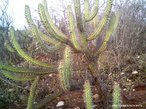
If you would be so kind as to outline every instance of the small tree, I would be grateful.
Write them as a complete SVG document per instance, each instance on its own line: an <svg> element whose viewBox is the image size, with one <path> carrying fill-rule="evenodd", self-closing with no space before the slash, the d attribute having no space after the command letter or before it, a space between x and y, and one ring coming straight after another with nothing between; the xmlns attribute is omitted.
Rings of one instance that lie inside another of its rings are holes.
<svg viewBox="0 0 146 109"><path fill-rule="evenodd" d="M25 16L28 23L30 27L32 34L43 50L49 53L60 51L64 50L63 57L61 61L59 61L58 66L57 66L39 61L31 57L24 52L21 48L17 41L14 28L12 26L10 29L10 33L11 39L13 46L20 56L29 62L42 67L43 68L26 68L14 67L4 64L0 63L0 68L2 71L3 75L11 79L17 80L24 81L34 80L31 87L30 94L28 102L28 109L32 109L33 107L38 108L53 98L71 89L70 82L72 74L72 68L71 64L73 60L72 59L72 53L76 52L77 53L83 53L88 64L89 73L91 74L94 80L94 82L99 93L99 96L101 100L105 100L105 97L100 84L98 80L97 71L97 63L99 54L105 50L107 46L107 43L110 37L116 28L118 23L119 17L119 15L114 13L111 14L112 16L110 20L108 20L111 11L112 5L112 0L107 0L107 4L105 9L104 14L98 25L94 22L96 17L97 17L99 1L95 0L93 11L90 10L89 5L89 1L87 0L84 1L84 12L81 11L81 7L80 0L74 0L74 13L75 11L74 15L70 6L67 7L67 13L69 25L69 36L64 33L58 29L58 28L53 22L48 12L47 4L46 0L43 0L43 4L39 4L38 6L38 10L40 18L49 36L48 36L38 29L34 22L33 21L29 7L30 6L25 5ZM36 85L39 80L39 77L49 73L55 73L59 71L61 85L63 90L56 94L52 97L46 98L42 102L35 105L34 104ZM97 48L94 44L93 46L93 41L98 39L99 35L102 31L106 24L107 23L108 25L108 29L105 34L104 40L100 43L103 43ZM89 22L93 22L94 26L94 30L90 33L86 32L88 31ZM44 44L49 42L49 45Z"/></svg>

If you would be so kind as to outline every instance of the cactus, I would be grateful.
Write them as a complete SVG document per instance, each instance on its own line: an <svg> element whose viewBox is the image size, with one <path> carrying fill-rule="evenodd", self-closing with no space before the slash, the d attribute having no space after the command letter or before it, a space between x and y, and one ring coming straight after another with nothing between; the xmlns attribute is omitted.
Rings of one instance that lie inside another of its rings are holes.
<svg viewBox="0 0 146 109"><path fill-rule="evenodd" d="M66 91L70 89L70 82L72 69L71 66L71 48L67 46L65 49L63 59L63 61L60 61L59 66L59 76L61 84L62 87L64 91Z"/></svg>
<svg viewBox="0 0 146 109"><path fill-rule="evenodd" d="M32 58L25 53L20 47L16 39L15 35L14 31L15 32L14 28L12 27L11 26L10 33L12 42L14 47L20 56L27 60L28 61L32 62L34 64L41 65L39 66L46 67L53 67L51 65L41 62Z"/></svg>
<svg viewBox="0 0 146 109"><path fill-rule="evenodd" d="M101 32L105 25L107 21L107 19L110 13L112 5L112 1L114 0L107 0L107 4L106 8L104 12L104 16L103 17L99 23L98 27L97 27L93 33L91 33L91 34L88 38L88 40L92 40L96 38Z"/></svg>
<svg viewBox="0 0 146 109"><path fill-rule="evenodd" d="M93 109L92 95L92 93L89 81L87 80L86 79L84 86L84 101L86 104L86 109Z"/></svg>
<svg viewBox="0 0 146 109"><path fill-rule="evenodd" d="M120 109L121 105L120 107L121 103L120 105L121 96L120 98L121 93L120 95L121 91L120 90L119 84L115 83L113 87L114 91L113 92L113 109Z"/></svg>
<svg viewBox="0 0 146 109"><path fill-rule="evenodd" d="M6 77L13 80L20 81L26 81L33 80L36 76L37 75L33 74L28 73L30 74L26 73L15 73L6 71L2 71L2 74Z"/></svg>
<svg viewBox="0 0 146 109"><path fill-rule="evenodd" d="M89 1L87 0L85 0L84 6L85 14L85 21L88 22L92 20L97 16L98 10L99 0L94 0L94 4L95 4L93 11L93 13L92 11L90 16L89 13Z"/></svg>
<svg viewBox="0 0 146 109"><path fill-rule="evenodd" d="M30 89L30 94L29 95L28 102L27 109L34 109L34 105L35 95L36 90L39 79L39 76L37 76L33 82Z"/></svg>
<svg viewBox="0 0 146 109"><path fill-rule="evenodd" d="M43 0L43 3L38 5L38 11L40 19L41 20L44 27L47 32L47 34L43 33L42 31L38 29L33 20L32 17L30 9L28 5L25 6L25 17L27 22L29 26L34 39L38 42L42 49L48 53L53 52L60 51L64 50L63 58L59 63L57 66L37 60L31 57L26 53L21 48L19 44L15 35L15 31L13 27L10 28L10 34L13 47L18 54L28 62L30 62L35 65L42 67L43 67L43 69L39 68L33 69L29 68L29 69L19 67L15 67L0 63L0 68L3 72L4 73L2 74L11 79L23 81L35 79L33 84L32 85L28 102L28 109L31 109L35 107L33 107L34 95L36 88L36 84L38 81L38 76L42 76L48 73L60 72L59 73L59 77L63 91L61 89L61 92L65 92L69 90L71 88L70 83L71 78L72 74L72 57L71 52L74 53L74 52L81 53L85 54L85 58L88 64L88 68L91 74L95 80L96 86L99 93L99 96L104 96L100 85L98 81L97 74L97 62L99 54L105 50L107 46L107 42L108 42L112 34L115 30L117 27L119 19L119 15L117 14L109 14L111 13L112 3L113 0L107 0L107 4L105 9L104 14L98 25L97 26L98 10L99 0L94 0L94 6L92 12L89 8L89 0L85 0L84 3L84 10L82 13L80 0L73 0L74 2L74 12L76 13L73 13L70 6L67 7L67 13L69 25L68 24L70 33L69 36L62 32L53 22L48 12L48 9L46 0ZM97 40L99 37L99 35L105 27L108 22L108 29L105 36L103 41L99 48L94 47L93 45L93 50L90 48L93 40ZM90 109L92 108L92 102L91 97L87 95L87 94L91 95L91 91L89 83L89 81L85 81L85 100L87 104L87 108ZM89 34L86 29L87 29L88 25L90 24L93 23L94 28L93 32ZM47 98L46 97L43 101L42 99L43 104L48 102L45 100L51 100ZM39 104L34 105L39 108L43 105ZM51 98L53 98L60 95L61 94L56 94ZM110 15L112 15L112 17L109 21L108 19Z"/></svg>
<svg viewBox="0 0 146 109"><path fill-rule="evenodd" d="M7 39L4 44L5 48L9 51L13 53L15 52L15 49L12 47L11 46L8 42Z"/></svg>

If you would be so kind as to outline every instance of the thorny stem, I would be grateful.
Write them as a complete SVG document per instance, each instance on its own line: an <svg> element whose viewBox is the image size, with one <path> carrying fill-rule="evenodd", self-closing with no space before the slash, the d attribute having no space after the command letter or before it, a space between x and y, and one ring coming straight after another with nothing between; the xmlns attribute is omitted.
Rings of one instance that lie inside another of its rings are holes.
<svg viewBox="0 0 146 109"><path fill-rule="evenodd" d="M98 58L96 57L91 57L87 55L86 60L87 58L88 64L88 68L91 74L94 79L93 83L98 91L99 95L99 98L103 104L104 109L105 109L105 103L104 105L105 99L106 101L105 94L103 92L102 88L98 79L97 73L98 69L97 66L97 62Z"/></svg>

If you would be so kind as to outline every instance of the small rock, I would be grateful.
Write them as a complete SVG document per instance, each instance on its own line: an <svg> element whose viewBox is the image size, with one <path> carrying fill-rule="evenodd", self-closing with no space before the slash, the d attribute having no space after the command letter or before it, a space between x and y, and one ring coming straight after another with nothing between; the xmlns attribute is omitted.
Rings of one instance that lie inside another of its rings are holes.
<svg viewBox="0 0 146 109"><path fill-rule="evenodd" d="M49 77L52 77L53 75L54 74L49 74Z"/></svg>
<svg viewBox="0 0 146 109"><path fill-rule="evenodd" d="M126 73L122 72L121 71L120 75L124 75Z"/></svg>
<svg viewBox="0 0 146 109"><path fill-rule="evenodd" d="M7 91L12 92L16 89L10 89Z"/></svg>
<svg viewBox="0 0 146 109"><path fill-rule="evenodd" d="M138 54L136 58L138 58L139 60L140 56Z"/></svg>
<svg viewBox="0 0 146 109"><path fill-rule="evenodd" d="M123 91L126 91L128 89L124 88Z"/></svg>
<svg viewBox="0 0 146 109"><path fill-rule="evenodd" d="M132 91L135 91L135 89L132 89Z"/></svg>
<svg viewBox="0 0 146 109"><path fill-rule="evenodd" d="M132 74L138 74L138 71L133 71Z"/></svg>
<svg viewBox="0 0 146 109"><path fill-rule="evenodd" d="M56 107L60 107L64 106L64 101L59 101L56 106Z"/></svg>
<svg viewBox="0 0 146 109"><path fill-rule="evenodd" d="M96 94L94 95L93 96L94 100L95 99L99 98L99 96L100 95Z"/></svg>

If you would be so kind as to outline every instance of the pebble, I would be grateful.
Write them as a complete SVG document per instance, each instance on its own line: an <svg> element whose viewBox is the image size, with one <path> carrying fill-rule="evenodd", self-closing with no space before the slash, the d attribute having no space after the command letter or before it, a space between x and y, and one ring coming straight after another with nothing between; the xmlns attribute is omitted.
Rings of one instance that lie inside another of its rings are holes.
<svg viewBox="0 0 146 109"><path fill-rule="evenodd" d="M64 101L59 101L56 106L56 107L60 107L64 106Z"/></svg>
<svg viewBox="0 0 146 109"><path fill-rule="evenodd" d="M122 72L121 71L120 75L124 75L126 73Z"/></svg>
<svg viewBox="0 0 146 109"><path fill-rule="evenodd" d="M53 75L54 74L49 74L49 77L52 77Z"/></svg>
<svg viewBox="0 0 146 109"><path fill-rule="evenodd" d="M94 100L95 99L99 98L99 96L100 95L96 94L94 95L93 96Z"/></svg>
<svg viewBox="0 0 146 109"><path fill-rule="evenodd" d="M132 74L138 74L138 71L133 71Z"/></svg>

